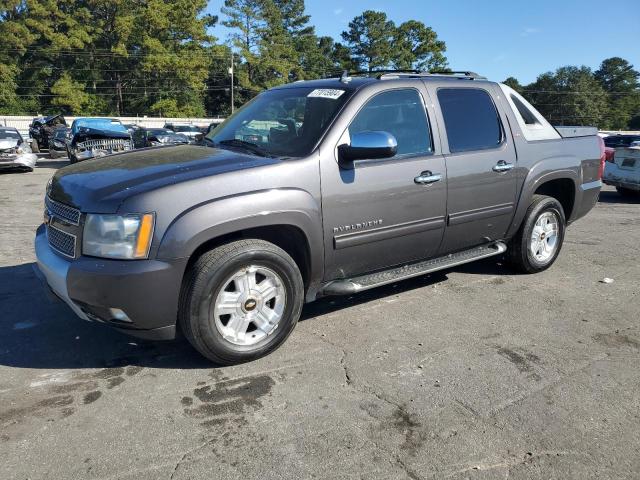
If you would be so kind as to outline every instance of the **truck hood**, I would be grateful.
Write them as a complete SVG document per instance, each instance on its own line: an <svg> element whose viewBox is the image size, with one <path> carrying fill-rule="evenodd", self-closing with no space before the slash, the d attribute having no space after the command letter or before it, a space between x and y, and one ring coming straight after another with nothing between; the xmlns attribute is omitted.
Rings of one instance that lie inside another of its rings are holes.
<svg viewBox="0 0 640 480"><path fill-rule="evenodd" d="M278 159L249 155L233 151L198 145L179 145L142 149L84 161L63 168L57 171L48 187L47 194L54 200L77 208L84 212L99 213L115 213L122 202L131 197L178 183L240 170L280 163Z"/></svg>
<svg viewBox="0 0 640 480"><path fill-rule="evenodd" d="M90 139L130 139L130 134L126 131L121 131L88 127L81 127L73 136L72 142L73 144Z"/></svg>

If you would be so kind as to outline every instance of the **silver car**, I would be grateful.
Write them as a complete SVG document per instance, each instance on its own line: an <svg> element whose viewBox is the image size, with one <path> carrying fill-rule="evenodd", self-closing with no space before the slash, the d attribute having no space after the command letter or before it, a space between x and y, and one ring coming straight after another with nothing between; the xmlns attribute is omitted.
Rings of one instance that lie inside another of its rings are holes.
<svg viewBox="0 0 640 480"><path fill-rule="evenodd" d="M9 169L19 171L32 171L36 165L37 157L31 150L29 146L24 140L19 132L15 128L7 127L0 127L0 169Z"/></svg>

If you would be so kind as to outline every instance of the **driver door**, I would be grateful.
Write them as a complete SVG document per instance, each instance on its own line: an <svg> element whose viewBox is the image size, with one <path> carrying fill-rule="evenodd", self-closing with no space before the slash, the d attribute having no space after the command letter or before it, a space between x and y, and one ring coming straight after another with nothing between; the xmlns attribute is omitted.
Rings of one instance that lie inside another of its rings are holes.
<svg viewBox="0 0 640 480"><path fill-rule="evenodd" d="M336 161L323 162L321 169L325 247L325 280L348 277L433 256L439 248L444 232L446 208L446 171L443 157L434 145L422 91L412 87L380 91L369 96L355 115L336 146L350 142L350 137L360 132L371 131L384 131L394 135L398 144L397 154L391 158L373 160L363 159L347 163ZM441 179L431 183L419 183L427 171Z"/></svg>

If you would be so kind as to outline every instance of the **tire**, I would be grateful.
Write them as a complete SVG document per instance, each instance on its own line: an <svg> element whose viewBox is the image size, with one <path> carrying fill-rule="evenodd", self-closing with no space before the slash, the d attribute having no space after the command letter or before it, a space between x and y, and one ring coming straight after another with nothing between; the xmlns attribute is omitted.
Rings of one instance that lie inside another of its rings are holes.
<svg viewBox="0 0 640 480"><path fill-rule="evenodd" d="M186 273L181 292L178 319L179 324L186 338L203 356L219 365L231 365L251 361L273 352L285 341L296 325L301 313L304 297L303 280L296 262L282 249L268 242L255 239L249 239L230 242L205 253L197 259ZM264 296L256 293L261 288L270 290ZM235 330L235 325L247 325L246 333L242 333L244 327ZM251 320L253 318L262 322L262 328ZM264 323L264 318L274 318L273 322ZM272 289L277 295L270 297Z"/></svg>
<svg viewBox="0 0 640 480"><path fill-rule="evenodd" d="M555 198L542 195L534 195L521 226L517 233L509 242L507 253L507 260L515 269L523 273L536 273L547 269L555 262L563 244L566 226L566 221L563 207ZM540 232L534 243L534 229ZM552 233L555 219L555 233ZM542 228L537 222L546 225Z"/></svg>
<svg viewBox="0 0 640 480"><path fill-rule="evenodd" d="M32 139L31 145L31 149L33 153L40 153L38 142L36 139Z"/></svg>
<svg viewBox="0 0 640 480"><path fill-rule="evenodd" d="M621 187L616 187L616 189L619 195L623 197L628 198L638 197L640 196L640 192L632 190L627 188Z"/></svg>

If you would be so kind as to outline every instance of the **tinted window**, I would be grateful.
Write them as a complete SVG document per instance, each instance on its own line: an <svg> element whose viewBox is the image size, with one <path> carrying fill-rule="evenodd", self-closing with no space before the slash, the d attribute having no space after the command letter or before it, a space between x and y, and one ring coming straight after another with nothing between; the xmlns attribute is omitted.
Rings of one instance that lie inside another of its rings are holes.
<svg viewBox="0 0 640 480"><path fill-rule="evenodd" d="M415 90L411 89L387 91L377 95L366 103L354 119L349 128L350 136L363 131L384 131L392 134L396 138L398 145L397 155L427 153L432 151L431 144L429 126L420 94Z"/></svg>
<svg viewBox="0 0 640 480"><path fill-rule="evenodd" d="M511 94L511 99L516 107L518 112L526 125L534 125L538 123L536 118L533 114L518 98Z"/></svg>
<svg viewBox="0 0 640 480"><path fill-rule="evenodd" d="M502 142L502 130L496 109L490 96L486 91L479 89L456 88L458 89L438 89L438 97L445 123L449 146L451 152L457 152L495 148Z"/></svg>
<svg viewBox="0 0 640 480"><path fill-rule="evenodd" d="M233 140L239 140L253 144L269 153L277 156L298 157L311 153L320 139L351 94L348 90L328 88L294 87L271 89L257 96L209 133L206 137L216 144L223 145Z"/></svg>

